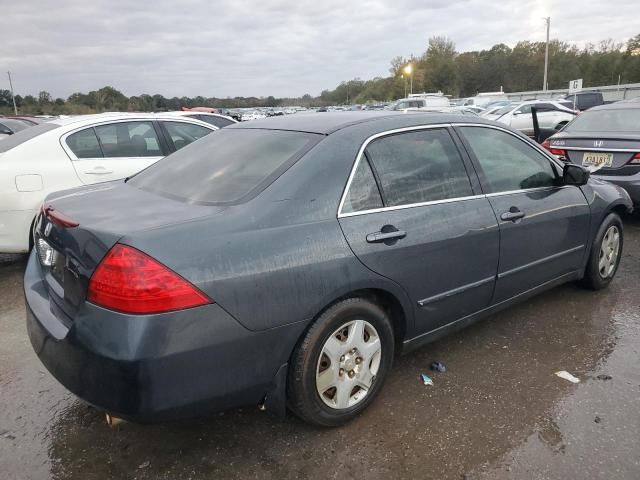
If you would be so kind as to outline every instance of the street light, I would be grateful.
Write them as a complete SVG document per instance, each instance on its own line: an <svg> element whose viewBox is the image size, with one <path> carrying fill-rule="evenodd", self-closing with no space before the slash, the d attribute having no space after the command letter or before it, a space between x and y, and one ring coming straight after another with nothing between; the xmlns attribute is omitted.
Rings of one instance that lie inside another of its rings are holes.
<svg viewBox="0 0 640 480"><path fill-rule="evenodd" d="M413 79L412 72L412 64L410 63L404 67L404 73L406 73L410 78L410 94L412 94L412 83Z"/></svg>
<svg viewBox="0 0 640 480"><path fill-rule="evenodd" d="M407 98L407 82L405 77L404 74L401 74L401 78L403 79L404 89L404 97L402 98Z"/></svg>

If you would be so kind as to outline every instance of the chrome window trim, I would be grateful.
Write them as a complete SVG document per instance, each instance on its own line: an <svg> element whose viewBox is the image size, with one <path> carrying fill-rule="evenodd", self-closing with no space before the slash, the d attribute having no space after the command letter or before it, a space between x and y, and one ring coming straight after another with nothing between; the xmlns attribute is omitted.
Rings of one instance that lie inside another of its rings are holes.
<svg viewBox="0 0 640 480"><path fill-rule="evenodd" d="M359 150L355 161L350 173L346 186L344 188L338 208L337 219L363 215L419 207L450 203L460 201L465 201L498 196L555 189L569 188L571 186L550 186L493 193L451 198L425 202L403 205L393 206L343 213L342 211L347 194L350 188L358 166L364 155L364 150L373 140L398 133L439 128L444 128L461 126L482 127L502 131L511 135L526 144L531 146L558 167L562 172L564 164L549 154L541 147L525 140L515 133L506 128L495 125L484 124L480 123L450 123L442 124L424 125L398 128L378 133L370 136L364 141Z"/></svg>
<svg viewBox="0 0 640 480"><path fill-rule="evenodd" d="M447 201L453 201L458 199L448 199L431 202L425 202L416 204L396 206L352 212L343 213L342 211L346 198L346 196L350 188L358 166L364 155L364 151L371 142L379 138L400 133L441 128L447 128L452 125L448 124L417 125L417 126L405 127L389 130L372 135L364 141L359 150L355 161L353 165L346 185L343 190L340 202L338 208L337 218L345 217L368 213L377 213L382 211L393 210L404 208L409 208Z"/></svg>
<svg viewBox="0 0 640 480"><path fill-rule="evenodd" d="M410 204L377 208L375 209L364 210L355 212L339 213L338 218L350 217L361 215L406 209L425 206L435 205L449 203L460 201L467 201L486 197L483 193L482 195L476 195L461 197L457 197L446 199Z"/></svg>

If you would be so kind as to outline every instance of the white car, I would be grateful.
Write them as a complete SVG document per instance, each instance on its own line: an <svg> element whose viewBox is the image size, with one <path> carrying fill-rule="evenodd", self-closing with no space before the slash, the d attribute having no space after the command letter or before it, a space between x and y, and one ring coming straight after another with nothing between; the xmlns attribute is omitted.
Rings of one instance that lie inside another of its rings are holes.
<svg viewBox="0 0 640 480"><path fill-rule="evenodd" d="M164 112L157 115L165 115L185 117L200 120L210 124L218 128L223 128L227 126L238 122L232 118L224 115L212 113L196 111L190 110L192 111L176 111Z"/></svg>
<svg viewBox="0 0 640 480"><path fill-rule="evenodd" d="M446 96L437 94L423 94L423 96L416 95L406 98L398 100L386 108L389 110L398 111L405 111L428 110L433 108L438 109L446 108L450 107L450 102Z"/></svg>
<svg viewBox="0 0 640 480"><path fill-rule="evenodd" d="M484 115L484 117L510 126L515 129L519 130L526 135L533 136L533 121L531 112L531 108L535 106L537 110L537 116L540 129L559 129L575 118L576 112L567 107L566 103L550 100L533 100L529 101L513 103L498 110L491 114Z"/></svg>
<svg viewBox="0 0 640 480"><path fill-rule="evenodd" d="M0 142L0 253L26 253L30 247L30 229L45 197L51 192L91 184L125 178L136 173L176 150L218 129L213 125L194 119L168 115L152 114L101 114L59 119L37 125L16 133Z"/></svg>

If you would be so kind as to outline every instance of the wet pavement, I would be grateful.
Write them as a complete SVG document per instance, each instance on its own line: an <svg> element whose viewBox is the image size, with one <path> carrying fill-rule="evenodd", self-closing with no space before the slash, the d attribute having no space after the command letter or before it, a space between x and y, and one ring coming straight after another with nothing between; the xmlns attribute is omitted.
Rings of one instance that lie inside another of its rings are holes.
<svg viewBox="0 0 640 480"><path fill-rule="evenodd" d="M308 426L290 415L281 422L256 409L243 409L188 421L148 426L125 423L111 429L105 425L103 416L65 391L40 364L31 348L26 334L21 283L25 257L0 256L0 479L108 479L330 478L541 479L640 479L640 219L627 219L624 255L616 278L608 290L593 293L567 284L399 359L378 400L361 416L341 429L323 430ZM447 364L447 373L430 373L428 367L435 358ZM582 379L577 385L553 374L563 369ZM434 386L424 386L418 378L423 371L434 379Z"/></svg>

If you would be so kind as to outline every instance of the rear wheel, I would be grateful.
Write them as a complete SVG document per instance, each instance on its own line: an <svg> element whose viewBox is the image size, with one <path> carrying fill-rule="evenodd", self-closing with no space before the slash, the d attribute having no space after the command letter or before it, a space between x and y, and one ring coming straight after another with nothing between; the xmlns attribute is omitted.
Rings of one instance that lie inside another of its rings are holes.
<svg viewBox="0 0 640 480"><path fill-rule="evenodd" d="M610 213L602 223L598 231L594 240L582 283L589 288L596 290L604 288L609 284L616 274L620 261L623 245L623 225L619 216L614 213Z"/></svg>
<svg viewBox="0 0 640 480"><path fill-rule="evenodd" d="M359 414L372 402L379 392L392 363L394 349L393 330L387 314L381 307L363 298L349 298L336 303L319 316L304 336L294 352L289 373L288 390L288 400L290 409L305 421L322 426L337 426L345 423Z"/></svg>

